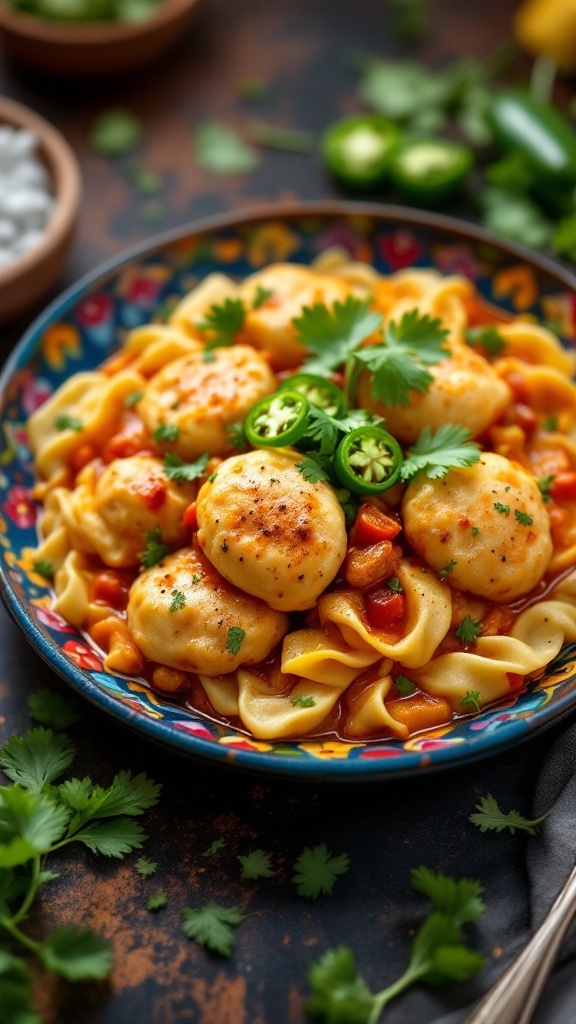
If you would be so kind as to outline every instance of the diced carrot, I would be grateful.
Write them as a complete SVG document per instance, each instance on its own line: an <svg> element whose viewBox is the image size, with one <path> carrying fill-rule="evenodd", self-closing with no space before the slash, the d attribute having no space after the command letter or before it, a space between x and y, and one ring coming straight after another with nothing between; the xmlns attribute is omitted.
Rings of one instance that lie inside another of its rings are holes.
<svg viewBox="0 0 576 1024"><path fill-rule="evenodd" d="M344 575L350 586L359 587L368 587L393 576L397 571L400 560L398 550L390 540L384 540L363 548L349 547L344 564Z"/></svg>
<svg viewBox="0 0 576 1024"><path fill-rule="evenodd" d="M386 701L386 707L392 717L407 726L411 734L438 727L450 721L452 717L452 712L449 704L444 698L433 696L421 692L417 692L407 697Z"/></svg>
<svg viewBox="0 0 576 1024"><path fill-rule="evenodd" d="M401 524L395 517L384 512L371 503L366 502L361 505L357 515L352 534L352 540L354 545L361 547L372 545L384 540L393 540L401 530Z"/></svg>
<svg viewBox="0 0 576 1024"><path fill-rule="evenodd" d="M189 681L188 677L184 672L164 666L155 666L152 676L152 683L155 688L166 693L175 693L187 689Z"/></svg>
<svg viewBox="0 0 576 1024"><path fill-rule="evenodd" d="M370 625L375 629L384 629L403 618L405 614L405 599L403 594L386 587L367 592L364 596L366 616Z"/></svg>
<svg viewBox="0 0 576 1024"><path fill-rule="evenodd" d="M550 488L551 497L556 501L568 501L576 499L576 471L566 471L558 474L553 481Z"/></svg>
<svg viewBox="0 0 576 1024"><path fill-rule="evenodd" d="M184 525L192 531L194 532L198 529L197 510L197 505L195 501L190 503L184 512L183 521Z"/></svg>

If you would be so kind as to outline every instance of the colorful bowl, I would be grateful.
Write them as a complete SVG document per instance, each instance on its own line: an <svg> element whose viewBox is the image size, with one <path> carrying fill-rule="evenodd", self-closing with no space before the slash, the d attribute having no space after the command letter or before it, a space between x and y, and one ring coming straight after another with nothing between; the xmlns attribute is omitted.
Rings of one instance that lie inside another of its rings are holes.
<svg viewBox="0 0 576 1024"><path fill-rule="evenodd" d="M557 325L568 346L576 337L576 279L569 272L528 251L500 241L479 228L444 217L392 207L350 203L326 202L271 207L202 223L163 236L105 265L65 293L42 314L19 344L1 377L0 580L4 602L36 650L75 690L137 732L183 754L264 773L320 780L368 780L404 775L425 769L455 766L501 751L552 725L576 708L576 644L567 645L539 679L520 692L475 716L409 739L350 743L316 740L261 742L229 728L219 727L150 691L145 682L104 672L101 655L86 638L51 611L49 587L25 558L25 549L35 544L38 509L31 496L33 473L25 426L27 416L72 373L94 368L117 346L120 333L162 315L203 277L216 270L241 277L272 261L309 262L329 246L342 245L354 258L371 262L384 274L408 267L435 267L444 273L461 273L472 279L483 296L514 313L531 314Z"/></svg>

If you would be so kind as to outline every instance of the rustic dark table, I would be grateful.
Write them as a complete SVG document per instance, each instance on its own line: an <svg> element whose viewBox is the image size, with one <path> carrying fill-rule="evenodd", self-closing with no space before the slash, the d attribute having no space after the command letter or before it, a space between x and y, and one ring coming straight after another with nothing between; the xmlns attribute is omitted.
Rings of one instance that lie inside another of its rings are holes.
<svg viewBox="0 0 576 1024"><path fill-rule="evenodd" d="M410 892L410 869L420 863L455 876L479 877L485 886L488 911L474 939L490 960L499 956L504 967L509 940L528 923L525 841L520 835L480 835L467 819L480 795L491 791L504 806L529 811L533 780L554 732L549 732L499 756L449 772L386 783L321 785L275 780L179 758L114 723L104 712L87 705L74 734L79 750L78 771L105 783L121 768L145 771L164 784L162 802L147 816L147 855L160 863L154 880L140 878L131 859L112 863L80 853L60 858L61 878L45 889L32 920L38 931L73 920L94 928L113 941L116 967L109 983L71 986L42 974L35 990L46 1024L295 1024L305 1021L306 967L327 948L345 942L354 948L360 969L375 990L401 974L408 957L410 931L422 917L424 902ZM0 56L0 91L35 108L63 131L78 155L85 185L79 229L62 286L72 282L103 260L157 231L215 213L249 207L264 200L339 196L316 156L266 152L258 171L245 177L215 179L195 167L190 143L195 124L214 117L239 126L250 116L319 133L333 119L356 109L355 76L344 58L351 49L406 56L391 37L389 5L380 0L202 0L195 25L172 53L153 68L122 80L72 84L37 78ZM480 4L432 0L435 27L417 55L434 65L462 55L487 56L508 34L514 0L485 0ZM153 224L150 209L113 165L90 153L89 129L99 112L118 105L134 111L144 125L143 161L163 176L164 188ZM0 741L29 727L26 698L37 686L64 686L32 650L4 610L0 609ZM181 935L180 909L209 901L240 907L246 915L232 960L211 956ZM352 867L329 896L314 903L299 898L290 882L292 864L304 846L322 842L334 853L348 851ZM391 1005L385 1020L421 1024L469 1002L483 987L478 983L452 986L434 996L415 990ZM236 856L259 846L269 851L281 868L273 879L257 883L241 882ZM268 82L267 96L257 105L239 97L239 84L248 77ZM152 887L169 893L169 907L154 916L144 908ZM5 358L28 322L3 331L0 351ZM217 837L227 843L212 859L202 855ZM504 897L512 888L518 895L512 917ZM553 1022L553 1012L543 1005L538 1020Z"/></svg>

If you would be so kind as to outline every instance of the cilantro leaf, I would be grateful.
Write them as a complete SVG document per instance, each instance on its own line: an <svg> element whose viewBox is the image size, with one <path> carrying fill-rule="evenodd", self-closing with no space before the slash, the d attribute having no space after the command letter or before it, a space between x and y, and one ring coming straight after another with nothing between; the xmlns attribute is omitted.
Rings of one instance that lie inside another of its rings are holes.
<svg viewBox="0 0 576 1024"><path fill-rule="evenodd" d="M477 880L467 879L456 880L441 873L435 873L423 865L411 871L413 889L428 896L436 910L444 914L457 924L461 924L478 919L482 916L486 908L481 896L483 889L481 885Z"/></svg>
<svg viewBox="0 0 576 1024"><path fill-rule="evenodd" d="M158 799L162 788L161 784L157 784L143 773L133 777L131 771L122 770L114 778L110 787L106 790L104 799L98 808L98 817L109 817L119 815L139 816L158 803Z"/></svg>
<svg viewBox="0 0 576 1024"><path fill-rule="evenodd" d="M169 423L160 423L152 432L152 439L156 442L172 442L177 440L180 433L180 429L178 425Z"/></svg>
<svg viewBox="0 0 576 1024"><path fill-rule="evenodd" d="M24 789L17 784L0 788L0 867L12 867L25 862L38 853L45 853L62 837L70 818L70 810L61 806L48 794Z"/></svg>
<svg viewBox="0 0 576 1024"><path fill-rule="evenodd" d="M196 460L190 463L186 463L175 453L168 452L164 457L164 473L169 480L173 481L179 485L196 480L202 477L206 470L209 458L208 454L203 454Z"/></svg>
<svg viewBox="0 0 576 1024"><path fill-rule="evenodd" d="M436 364L450 355L445 343L449 332L443 328L439 319L432 319L426 314L422 315L415 309L405 313L398 324L393 321L386 326L382 343L364 348L354 353L354 363L347 389L353 393L359 370L366 368L372 373L371 396L385 405L409 405L411 390L423 393L428 391L433 379L426 366Z"/></svg>
<svg viewBox="0 0 576 1024"><path fill-rule="evenodd" d="M55 571L52 562L47 560L39 560L33 562L33 568L34 572L49 581L53 580Z"/></svg>
<svg viewBox="0 0 576 1024"><path fill-rule="evenodd" d="M517 521L526 526L532 525L533 519L529 514L516 508L514 514Z"/></svg>
<svg viewBox="0 0 576 1024"><path fill-rule="evenodd" d="M463 981L473 977L485 964L484 956L469 949L462 943L462 934L457 924L442 913L434 912L424 922L413 941L411 962L408 969L414 979L438 985L451 980Z"/></svg>
<svg viewBox="0 0 576 1024"><path fill-rule="evenodd" d="M549 503L551 500L551 495L550 491L555 479L555 475L545 475L540 477L536 481L537 485L542 495L544 503Z"/></svg>
<svg viewBox="0 0 576 1024"><path fill-rule="evenodd" d="M107 110L97 118L92 127L90 137L90 146L94 153L105 158L114 158L126 155L138 145L142 132L141 122L129 111L122 108Z"/></svg>
<svg viewBox="0 0 576 1024"><path fill-rule="evenodd" d="M301 695L295 698L291 698L290 701L291 705L306 708L308 708L316 706L316 702L312 696Z"/></svg>
<svg viewBox="0 0 576 1024"><path fill-rule="evenodd" d="M244 325L246 314L246 308L242 300L237 298L226 298L222 303L211 306L205 315L205 319L196 325L198 329L210 334L210 339L206 346L209 350L216 347L229 347L233 342L235 335L241 331Z"/></svg>
<svg viewBox="0 0 576 1024"><path fill-rule="evenodd" d="M238 654L242 643L246 635L246 631L240 627L236 626L233 626L228 629L226 640L226 650L234 655Z"/></svg>
<svg viewBox="0 0 576 1024"><path fill-rule="evenodd" d="M131 408L140 402L144 395L144 390L139 390L131 393L127 395L124 401L125 408Z"/></svg>
<svg viewBox="0 0 576 1024"><path fill-rule="evenodd" d="M306 847L296 861L294 865L295 874L291 880L296 886L298 894L310 899L316 899L322 894L330 894L338 877L346 873L349 869L349 856L345 853L333 857L324 843L312 848Z"/></svg>
<svg viewBox="0 0 576 1024"><path fill-rule="evenodd" d="M496 326L491 324L468 329L465 334L466 340L469 345L474 347L479 346L489 355L494 356L499 355L506 346L505 340Z"/></svg>
<svg viewBox="0 0 576 1024"><path fill-rule="evenodd" d="M257 167L259 159L255 152L250 148L236 132L219 122L208 122L199 126L195 136L195 154L198 165L210 173L223 176L249 173Z"/></svg>
<svg viewBox="0 0 576 1024"><path fill-rule="evenodd" d="M369 311L369 304L349 295L343 303L336 301L331 311L325 304L317 303L310 307L304 307L300 316L293 319L292 323L296 328L298 340L312 357L303 364L303 372L325 374L342 366L351 352L367 337L379 328L382 322L381 314Z"/></svg>
<svg viewBox="0 0 576 1024"><path fill-rule="evenodd" d="M306 1009L310 1015L323 1018L329 1024L366 1024L375 999L361 976L357 976L354 954L349 947L341 946L329 950L317 961L310 966L308 973L308 981L314 994L307 1002Z"/></svg>
<svg viewBox="0 0 576 1024"><path fill-rule="evenodd" d="M172 593L172 599L169 610L172 614L186 606L186 599L185 595L182 591L174 590Z"/></svg>
<svg viewBox="0 0 576 1024"><path fill-rule="evenodd" d="M146 910L152 912L165 908L168 902L166 894L162 892L159 892L150 896L146 904Z"/></svg>
<svg viewBox="0 0 576 1024"><path fill-rule="evenodd" d="M273 290L263 287L262 285L258 285L252 302L252 309L255 310L259 309L273 294Z"/></svg>
<svg viewBox="0 0 576 1024"><path fill-rule="evenodd" d="M29 711L32 718L43 725L59 730L64 730L81 719L81 713L75 702L58 693L52 691L47 688L40 688L29 695L27 702Z"/></svg>
<svg viewBox="0 0 576 1024"><path fill-rule="evenodd" d="M110 944L90 930L82 930L74 925L67 925L57 930L38 947L38 953L46 967L72 982L92 979L101 980L108 976L112 969L112 949Z"/></svg>
<svg viewBox="0 0 576 1024"><path fill-rule="evenodd" d="M125 854L142 847L144 841L148 838L140 824L127 817L119 817L106 821L93 821L78 831L70 838L84 844L95 854L121 859Z"/></svg>
<svg viewBox="0 0 576 1024"><path fill-rule="evenodd" d="M76 751L74 744L65 735L55 735L52 730L37 727L28 731L24 737L12 736L0 750L0 766L12 781L18 783L27 789L39 791L48 783L52 782L66 770L73 761Z"/></svg>
<svg viewBox="0 0 576 1024"><path fill-rule="evenodd" d="M59 431L69 429L79 433L83 428L81 421L76 417L66 414L60 414L55 418L54 423L55 428Z"/></svg>
<svg viewBox="0 0 576 1024"><path fill-rule="evenodd" d="M273 877L275 873L271 866L271 856L261 849L257 849L244 856L237 857L242 867L241 874L242 879L254 879L262 877Z"/></svg>
<svg viewBox="0 0 576 1024"><path fill-rule="evenodd" d="M212 902L198 909L184 908L182 912L183 920L182 929L187 938L195 941L213 951L227 957L232 955L235 945L235 937L233 929L239 925L244 918L238 909L234 907L226 908Z"/></svg>
<svg viewBox="0 0 576 1024"><path fill-rule="evenodd" d="M455 634L457 638L466 643L474 643L478 638L482 630L482 623L477 620L473 620L470 615L466 615L458 627L455 631Z"/></svg>
<svg viewBox="0 0 576 1024"><path fill-rule="evenodd" d="M0 949L0 1005L2 1009L2 1018L3 1024L42 1024L41 1018L35 1009L31 993L31 985L32 977L23 961Z"/></svg>
<svg viewBox="0 0 576 1024"><path fill-rule="evenodd" d="M330 482L331 477L313 455L309 454L296 464L296 468L301 472L305 479L312 483L325 482Z"/></svg>
<svg viewBox="0 0 576 1024"><path fill-rule="evenodd" d="M399 674L394 679L394 685L398 692L403 696L411 695L417 691L417 688L411 679L403 674Z"/></svg>
<svg viewBox="0 0 576 1024"><path fill-rule="evenodd" d="M151 531L146 531L144 535L146 543L146 545L140 557L140 570L143 571L154 566L163 559L166 554L170 551L169 547L163 543L160 528L156 528Z"/></svg>
<svg viewBox="0 0 576 1024"><path fill-rule="evenodd" d="M460 703L463 709L468 704L472 705L476 711L480 711L480 691L468 691L461 699Z"/></svg>
<svg viewBox="0 0 576 1024"><path fill-rule="evenodd" d="M231 447L239 451L243 451L247 445L247 441L245 433L244 434L243 424L239 423L227 424L226 431Z"/></svg>
<svg viewBox="0 0 576 1024"><path fill-rule="evenodd" d="M489 830L493 830L500 834L507 827L512 834L517 830L526 831L530 836L535 836L537 827L549 814L545 814L535 819L527 819L514 809L506 813L501 810L496 800L490 793L480 798L480 803L475 806L478 813L470 815L469 820L480 828L483 833Z"/></svg>
<svg viewBox="0 0 576 1024"><path fill-rule="evenodd" d="M457 563L455 560L451 559L446 565L439 570L438 575L441 580L445 579L448 574L453 571Z"/></svg>
<svg viewBox="0 0 576 1024"><path fill-rule="evenodd" d="M481 455L479 444L470 440L471 432L463 426L447 423L439 428L433 436L428 425L424 428L415 444L409 448L401 470L401 478L405 481L412 479L418 472L425 470L428 478L433 479L443 478L451 467L468 467L478 462Z"/></svg>
<svg viewBox="0 0 576 1024"><path fill-rule="evenodd" d="M135 870L143 877L148 877L153 875L156 873L158 866L157 862L152 861L145 857L141 857L136 861Z"/></svg>
<svg viewBox="0 0 576 1024"><path fill-rule="evenodd" d="M501 514L505 515L509 515L510 511L510 506L506 504L499 502L494 502L493 505L494 509Z"/></svg>
<svg viewBox="0 0 576 1024"><path fill-rule="evenodd" d="M212 841L210 845L202 854L203 857L211 857L222 849L226 847L226 841L221 837Z"/></svg>

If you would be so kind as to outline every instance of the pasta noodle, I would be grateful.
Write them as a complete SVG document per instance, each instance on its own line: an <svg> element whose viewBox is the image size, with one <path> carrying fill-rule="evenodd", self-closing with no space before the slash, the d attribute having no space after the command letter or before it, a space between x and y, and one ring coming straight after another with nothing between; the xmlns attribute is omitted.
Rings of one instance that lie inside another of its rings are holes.
<svg viewBox="0 0 576 1024"><path fill-rule="evenodd" d="M43 507L40 541L31 558L54 567L54 609L102 649L107 671L140 677L153 689L214 719L231 722L260 740L334 734L345 740L404 739L506 698L545 668L567 642L576 641L576 392L573 356L549 329L485 305L468 279L415 268L386 276L332 248L313 267L276 263L239 282L219 273L208 276L176 305L166 324L146 324L128 332L120 350L97 370L72 376L29 418L28 429Z"/></svg>

